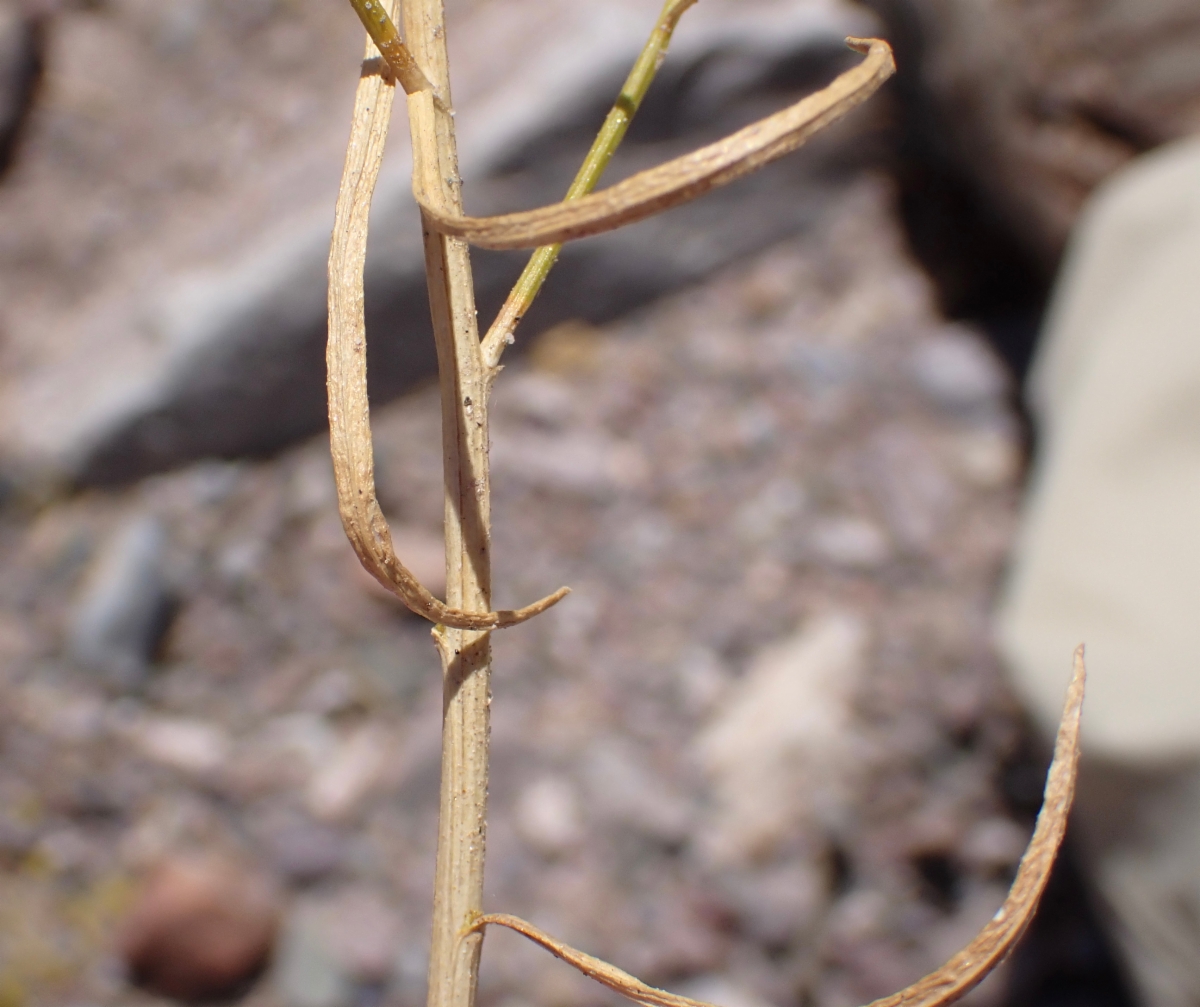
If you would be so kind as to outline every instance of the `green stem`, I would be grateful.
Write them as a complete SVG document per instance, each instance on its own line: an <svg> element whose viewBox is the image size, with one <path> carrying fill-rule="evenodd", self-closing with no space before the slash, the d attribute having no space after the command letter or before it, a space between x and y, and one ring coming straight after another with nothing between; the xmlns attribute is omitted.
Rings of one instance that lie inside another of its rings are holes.
<svg viewBox="0 0 1200 1007"><path fill-rule="evenodd" d="M432 85L402 40L398 30L380 0L348 0L351 4L388 66L407 94L433 89Z"/></svg>
<svg viewBox="0 0 1200 1007"><path fill-rule="evenodd" d="M653 31L626 80L565 197L564 202L581 198L594 190L624 137L666 55L668 45L681 16L697 0L667 0ZM492 368L496 368L505 346L513 342L515 329L538 295L550 271L557 261L562 244L540 247L534 252L484 340L484 360Z"/></svg>

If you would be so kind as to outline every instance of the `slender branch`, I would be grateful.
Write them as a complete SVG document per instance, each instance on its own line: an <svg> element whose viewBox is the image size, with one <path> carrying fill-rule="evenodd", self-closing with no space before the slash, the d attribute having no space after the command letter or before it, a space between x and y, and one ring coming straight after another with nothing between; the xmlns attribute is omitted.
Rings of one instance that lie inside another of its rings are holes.
<svg viewBox="0 0 1200 1007"><path fill-rule="evenodd" d="M574 201L594 190L624 137L665 57L670 40L681 17L698 0L667 0L656 24L563 200ZM538 295L561 250L562 244L553 244L536 249L483 341L484 360L490 368L495 369L506 346L513 342L516 328Z"/></svg>
<svg viewBox="0 0 1200 1007"><path fill-rule="evenodd" d="M1030 922L1047 883L1063 837L1074 796L1079 756L1079 732L1086 677L1082 645L1075 653L1073 674L1056 740L1054 758L1048 774L1043 804L1034 832L1004 904L979 934L944 966L901 991L873 1002L869 1007L944 1007L958 1000L985 978L1011 950ZM506 914L491 914L478 917L462 933L463 938L492 924L506 927L522 934L592 979L644 1007L717 1007L650 986L610 964L568 946L525 921Z"/></svg>
<svg viewBox="0 0 1200 1007"><path fill-rule="evenodd" d="M444 233L463 237L481 247L499 249L538 247L603 233L663 212L738 179L798 148L810 137L867 99L896 70L890 46L882 40L849 38L846 44L868 56L862 63L839 76L829 86L782 111L753 124L716 143L633 176L600 192L528 211L479 219L437 209L414 178L414 195L436 227Z"/></svg>
<svg viewBox="0 0 1200 1007"><path fill-rule="evenodd" d="M407 94L430 90L433 86L401 39L398 30L381 0L348 0L367 31L370 38Z"/></svg>
<svg viewBox="0 0 1200 1007"><path fill-rule="evenodd" d="M416 613L437 624L463 629L481 630L514 626L546 610L570 592L564 588L518 611L468 612L442 603L417 580L395 553L390 529L378 501L374 475L374 455L368 403L365 319L363 288L370 204L380 169L395 90L377 74L364 73L358 86L352 128L337 205L329 260L328 393L331 448L340 514L348 537L365 568ZM368 62L375 48L368 42Z"/></svg>

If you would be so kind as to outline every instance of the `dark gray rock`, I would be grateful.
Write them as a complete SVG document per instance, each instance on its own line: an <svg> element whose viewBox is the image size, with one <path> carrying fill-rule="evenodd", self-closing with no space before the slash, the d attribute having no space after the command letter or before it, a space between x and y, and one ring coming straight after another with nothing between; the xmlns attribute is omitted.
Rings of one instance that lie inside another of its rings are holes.
<svg viewBox="0 0 1200 1007"><path fill-rule="evenodd" d="M939 168L959 174L984 205L986 213L1007 228L1024 249L1047 269L1055 264L1085 197L1097 184L1137 153L1200 128L1200 10L1192 0L993 0L965 5L953 0L867 0L880 16L897 51L900 72L897 82L911 116L912 139Z"/></svg>
<svg viewBox="0 0 1200 1007"><path fill-rule="evenodd" d="M319 823L305 821L276 830L269 838L269 846L277 870L290 880L300 883L314 882L330 874L341 866L347 854L347 843L345 837L335 829Z"/></svg>
<svg viewBox="0 0 1200 1007"><path fill-rule="evenodd" d="M69 627L69 652L76 661L99 672L114 685L125 690L141 685L152 663L153 655L167 627L175 601L165 569L166 533L159 520L142 516L127 524L106 544L92 565Z"/></svg>

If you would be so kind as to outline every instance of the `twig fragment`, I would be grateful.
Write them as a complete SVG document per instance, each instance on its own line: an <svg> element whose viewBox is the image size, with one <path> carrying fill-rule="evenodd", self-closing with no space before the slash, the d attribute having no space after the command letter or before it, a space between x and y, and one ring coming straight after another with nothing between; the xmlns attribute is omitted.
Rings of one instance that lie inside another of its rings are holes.
<svg viewBox="0 0 1200 1007"><path fill-rule="evenodd" d="M472 613L447 606L424 587L396 556L389 527L378 501L374 476L374 456L367 390L365 315L363 289L369 210L382 159L384 143L395 90L379 76L367 74L360 79L344 171L336 209L329 263L328 398L331 448L341 517L347 535L365 569L416 613L435 623L459 629L484 630L513 626L534 617L558 602L570 591L564 588L523 609Z"/></svg>
<svg viewBox="0 0 1200 1007"><path fill-rule="evenodd" d="M574 201L592 192L608 166L665 58L668 45L681 17L698 0L667 0L658 20L563 200ZM494 371L506 346L512 342L515 329L538 295L561 250L561 242L537 248L483 340L483 356L486 365Z"/></svg>
<svg viewBox="0 0 1200 1007"><path fill-rule="evenodd" d="M483 248L514 249L555 244L603 233L673 208L738 179L798 148L810 137L867 99L896 70L891 48L884 40L847 38L848 45L868 58L838 77L824 89L713 144L633 176L604 190L573 200L518 213L480 218L445 211L414 175L414 194L432 225L444 234L462 237Z"/></svg>
<svg viewBox="0 0 1200 1007"><path fill-rule="evenodd" d="M869 1007L944 1007L955 1002L981 982L1012 949L1032 919L1061 844L1074 795L1079 755L1079 732L1086 677L1082 645L1075 652L1073 673L1057 735L1054 753L1035 830L1003 906L973 940L942 967L903 990L873 1002ZM478 917L462 934L477 932L492 924L506 927L522 934L594 980L644 1007L712 1007L716 1005L673 994L650 986L610 964L564 944L525 921L507 914L489 914Z"/></svg>

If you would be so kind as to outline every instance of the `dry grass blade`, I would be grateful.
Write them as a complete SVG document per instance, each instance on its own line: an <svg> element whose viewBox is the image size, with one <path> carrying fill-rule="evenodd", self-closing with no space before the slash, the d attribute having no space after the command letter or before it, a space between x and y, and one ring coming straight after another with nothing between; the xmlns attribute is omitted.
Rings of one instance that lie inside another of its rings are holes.
<svg viewBox="0 0 1200 1007"><path fill-rule="evenodd" d="M380 167L395 90L376 73L364 73L357 91L353 122L336 210L329 262L328 398L331 448L341 517L345 531L364 567L415 612L433 622L459 629L486 630L516 625L546 610L568 593L566 587L528 607L515 611L470 613L448 607L418 582L395 554L389 527L378 502L374 476L374 457L367 390L366 345L363 287L369 210ZM367 57L376 55L369 45Z"/></svg>
<svg viewBox="0 0 1200 1007"><path fill-rule="evenodd" d="M609 231L675 207L746 175L798 148L811 136L865 100L896 70L891 49L883 40L849 38L847 44L867 57L862 63L837 77L829 86L782 111L749 126L716 143L633 176L620 183L577 200L559 203L519 213L477 219L443 211L414 176L414 194L430 221L442 233L462 237L479 246L497 249L516 249L556 244Z"/></svg>
<svg viewBox="0 0 1200 1007"><path fill-rule="evenodd" d="M479 931L490 925L498 925L516 931L547 950L585 975L634 1002L652 1007L715 1007L715 1005L674 994L648 985L609 963L563 944L526 921L508 914L488 914L479 917L464 934Z"/></svg>
<svg viewBox="0 0 1200 1007"><path fill-rule="evenodd" d="M1009 952L1024 932L1033 916L1046 885L1064 835L1074 797L1079 757L1079 733L1086 678L1083 645L1075 651L1073 674L1056 740L1053 760L1048 774L1043 803L1031 841L1022 859L1015 879L1004 904L974 940L939 969L900 992L873 1002L869 1007L940 1007L955 1002L981 982Z"/></svg>
<svg viewBox="0 0 1200 1007"><path fill-rule="evenodd" d="M869 1007L944 1007L955 1002L981 982L1014 946L1032 918L1045 887L1063 837L1074 796L1079 754L1079 734L1086 675L1082 645L1075 653L1074 670L1056 740L1054 758L1048 774L1043 803L1033 835L1004 904L974 940L939 969L901 991L873 1002ZM502 913L480 916L468 930L474 933L493 923L517 931L593 979L637 1003L651 1007L716 1007L652 987L607 963L563 944L525 921Z"/></svg>

